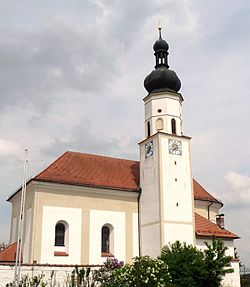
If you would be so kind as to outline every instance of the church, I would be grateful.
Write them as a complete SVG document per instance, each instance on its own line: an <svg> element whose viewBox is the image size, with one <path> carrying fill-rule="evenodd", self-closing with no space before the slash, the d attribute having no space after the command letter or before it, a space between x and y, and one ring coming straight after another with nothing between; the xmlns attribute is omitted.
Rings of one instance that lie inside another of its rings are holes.
<svg viewBox="0 0 250 287"><path fill-rule="evenodd" d="M147 93L144 99L145 115L144 122L145 136L139 144L140 158L136 161L70 151L65 152L49 166L28 181L25 204L25 217L22 253L23 263L46 264L101 264L110 256L130 263L132 258L139 255L148 255L155 257L159 256L163 246L177 240L191 244L200 249L206 248L204 242L210 242L213 235L223 240L229 254L233 258L231 264L235 272L226 276L227 286L239 286L239 260L234 257L234 240L240 237L224 227L224 216L220 211L224 204L208 192L192 177L190 142L191 138L183 133L183 122L182 113L183 97L180 92L181 82L176 73L168 66L168 43L162 39L161 28L159 28L159 39L154 43L155 69L143 80ZM12 205L10 248L14 249L16 244L21 192L20 188L7 199ZM9 252L7 247L5 254ZM3 252L0 258L4 258Z"/></svg>

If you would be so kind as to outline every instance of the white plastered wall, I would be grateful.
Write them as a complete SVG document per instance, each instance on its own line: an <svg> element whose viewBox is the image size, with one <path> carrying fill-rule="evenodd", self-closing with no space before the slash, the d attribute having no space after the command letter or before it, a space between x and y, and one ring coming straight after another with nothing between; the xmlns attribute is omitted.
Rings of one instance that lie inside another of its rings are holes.
<svg viewBox="0 0 250 287"><path fill-rule="evenodd" d="M10 244L12 244L17 241L17 217L14 217L12 220L11 229Z"/></svg>
<svg viewBox="0 0 250 287"><path fill-rule="evenodd" d="M125 232L126 228L125 216L125 212L108 211L100 210L90 210L90 228L89 251L89 260L90 264L101 264L106 261L106 257L101 257L101 231L103 225L108 224L113 226L113 255L119 260L126 261L126 236Z"/></svg>
<svg viewBox="0 0 250 287"><path fill-rule="evenodd" d="M161 118L163 121L163 131L168 133L172 133L171 128L171 119L174 118L176 122L176 129L177 135L181 135L182 133L181 105L182 98L180 94L176 93L164 92L165 93L160 93L149 95L144 99L145 101L145 135L147 138L147 122L150 122L151 132L151 136L157 132L157 127L156 123L158 118Z"/></svg>
<svg viewBox="0 0 250 287"><path fill-rule="evenodd" d="M133 232L133 257L138 256L139 256L139 234L138 217L138 213L133 213L132 216Z"/></svg>
<svg viewBox="0 0 250 287"><path fill-rule="evenodd" d="M221 205L217 203L212 203L207 201L195 200L195 212L196 212L200 215L213 222L216 223L216 215L220 213L219 211L221 207ZM208 212L209 214L209 219L208 216Z"/></svg>
<svg viewBox="0 0 250 287"><path fill-rule="evenodd" d="M192 179L190 159L190 154L189 139L183 138L173 138L182 142L182 155L174 155L169 153L168 148L169 137L163 134L160 138L162 164L162 182L164 214L164 244L172 243L177 240L184 241L189 244L194 244L195 239L194 234L193 207L194 205L193 200Z"/></svg>
<svg viewBox="0 0 250 287"><path fill-rule="evenodd" d="M82 213L82 209L78 208L55 207L53 206L43 206L42 225L42 231L41 254L41 263L50 263L59 264L63 261L65 265L66 264L81 264L81 231ZM55 238L55 226L58 221L66 221L69 227L68 234L68 243L67 250L68 256L63 256L63 260L60 256L55 256L54 253L58 249L54 246Z"/></svg>
<svg viewBox="0 0 250 287"><path fill-rule="evenodd" d="M141 244L142 256L147 255L148 255L155 258L160 255L161 251L161 247L160 228L160 224L158 223L153 223L155 224L143 226L143 228L141 228L141 238L143 239Z"/></svg>
<svg viewBox="0 0 250 287"><path fill-rule="evenodd" d="M140 146L140 180L142 192L140 199L140 210L141 214L140 219L141 226L146 224L150 224L153 222L159 222L159 162L157 154L158 154L158 140L156 136L155 136L144 142ZM153 141L153 156L149 157L150 158L145 158L145 146L149 141Z"/></svg>
<svg viewBox="0 0 250 287"><path fill-rule="evenodd" d="M155 135L140 144L140 183L142 191L140 198L140 237L141 251L142 255L159 256L161 248L160 223L160 200L159 169L158 146L158 135ZM149 141L153 141L153 154L150 158L145 158L145 146Z"/></svg>

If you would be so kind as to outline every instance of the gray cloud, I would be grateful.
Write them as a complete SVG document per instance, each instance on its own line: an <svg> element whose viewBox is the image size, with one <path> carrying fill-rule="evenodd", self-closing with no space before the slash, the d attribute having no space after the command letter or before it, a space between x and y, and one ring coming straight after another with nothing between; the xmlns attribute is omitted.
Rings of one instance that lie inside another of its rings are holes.
<svg viewBox="0 0 250 287"><path fill-rule="evenodd" d="M53 101L60 101L62 92L70 94L72 101L74 101L74 93L81 93L83 99L90 96L89 93L94 91L96 93L105 87L109 80L111 75L116 73L119 67L116 63L117 55L120 49L119 44L114 40L106 39L98 32L93 33L92 28L86 26L84 31L79 31L73 27L64 23L57 23L51 21L38 29L26 30L21 31L8 29L0 29L0 38L5 40L0 41L0 72L1 76L0 81L1 90L0 94L1 102L1 107L17 105L24 105L28 103L32 103L38 112L41 108L43 113Z"/></svg>
<svg viewBox="0 0 250 287"><path fill-rule="evenodd" d="M75 151L83 151L87 153L91 153L110 156L121 157L133 159L138 159L138 153L136 147L135 149L138 139L133 137L121 137L113 135L106 138L94 133L93 130L87 120L80 122L76 128L72 130L67 140L63 140L62 138L53 138L49 144L44 146L41 150L41 155L47 158L51 158L59 155L68 150Z"/></svg>

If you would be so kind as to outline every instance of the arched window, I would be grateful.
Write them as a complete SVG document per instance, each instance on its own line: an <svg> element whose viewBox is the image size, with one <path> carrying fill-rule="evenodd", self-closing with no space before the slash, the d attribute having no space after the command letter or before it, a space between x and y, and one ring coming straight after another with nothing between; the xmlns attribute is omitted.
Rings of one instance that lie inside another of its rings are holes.
<svg viewBox="0 0 250 287"><path fill-rule="evenodd" d="M113 226L109 224L106 224L102 226L102 231L101 229L102 234L101 243L101 250L102 256L112 256L113 250Z"/></svg>
<svg viewBox="0 0 250 287"><path fill-rule="evenodd" d="M64 224L59 222L59 223L56 224L55 229L55 246L65 246L65 226Z"/></svg>
<svg viewBox="0 0 250 287"><path fill-rule="evenodd" d="M158 130L162 130L163 128L163 120L160 118L158 118L156 124L156 129Z"/></svg>
<svg viewBox="0 0 250 287"><path fill-rule="evenodd" d="M110 251L110 231L108 227L107 226L103 226L102 229L102 252L107 253L111 252Z"/></svg>
<svg viewBox="0 0 250 287"><path fill-rule="evenodd" d="M171 122L172 134L176 134L176 120L174 119L172 119Z"/></svg>
<svg viewBox="0 0 250 287"><path fill-rule="evenodd" d="M150 122L147 122L147 137L150 137L150 132L151 134L150 129Z"/></svg>

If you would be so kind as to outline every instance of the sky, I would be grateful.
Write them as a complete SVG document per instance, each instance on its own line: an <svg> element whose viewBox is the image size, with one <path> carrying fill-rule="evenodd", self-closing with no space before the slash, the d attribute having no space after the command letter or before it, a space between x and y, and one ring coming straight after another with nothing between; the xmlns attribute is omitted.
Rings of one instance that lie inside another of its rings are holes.
<svg viewBox="0 0 250 287"><path fill-rule="evenodd" d="M250 104L250 2L246 0L237 1L159 0L104 0L6 1L0 0L0 221L0 242L9 242L11 207L5 199L21 185L24 149L28 147L29 159L28 175L32 177L42 170L66 150L139 160L138 144L144 137L144 108L143 99L147 93L143 86L144 78L155 68L152 46L158 37L157 24L161 22L163 38L169 43L169 65L178 75L182 82L184 133L191 137L193 177L212 194L223 201L226 228L238 234L242 238L235 243L242 262L250 268L250 122L249 118Z"/></svg>

